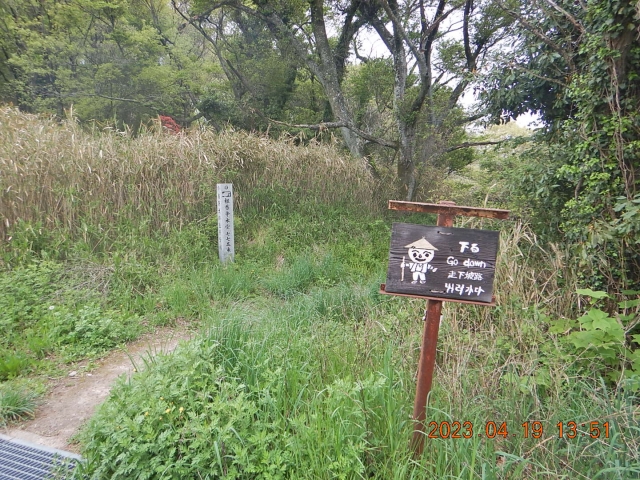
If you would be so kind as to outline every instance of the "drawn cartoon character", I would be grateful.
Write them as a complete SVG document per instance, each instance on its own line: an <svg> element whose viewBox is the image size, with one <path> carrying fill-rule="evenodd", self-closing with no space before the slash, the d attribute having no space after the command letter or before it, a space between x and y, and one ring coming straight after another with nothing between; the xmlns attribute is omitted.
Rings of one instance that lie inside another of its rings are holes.
<svg viewBox="0 0 640 480"><path fill-rule="evenodd" d="M405 264L405 257L403 256L401 267L402 268L401 281L404 281L404 277L405 267L409 267L410 271L413 272L413 279L412 284L416 284L418 281L422 284L426 283L426 274L429 269L434 272L438 270L428 263L433 259L433 258L437 249L424 238L405 246L408 250L408 255L411 262Z"/></svg>

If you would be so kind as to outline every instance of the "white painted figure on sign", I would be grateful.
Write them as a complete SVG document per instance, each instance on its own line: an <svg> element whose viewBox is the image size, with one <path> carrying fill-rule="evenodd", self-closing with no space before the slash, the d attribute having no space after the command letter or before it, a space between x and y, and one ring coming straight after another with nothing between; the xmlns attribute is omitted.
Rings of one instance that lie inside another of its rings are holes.
<svg viewBox="0 0 640 480"><path fill-rule="evenodd" d="M411 283L415 285L418 281L422 284L426 283L426 273L430 270L434 272L438 270L429 263L433 258L437 249L424 238L405 246L408 250L408 256L411 261L406 264L404 255L401 266L402 270L401 281L404 281L404 277L405 267L408 267L413 274Z"/></svg>

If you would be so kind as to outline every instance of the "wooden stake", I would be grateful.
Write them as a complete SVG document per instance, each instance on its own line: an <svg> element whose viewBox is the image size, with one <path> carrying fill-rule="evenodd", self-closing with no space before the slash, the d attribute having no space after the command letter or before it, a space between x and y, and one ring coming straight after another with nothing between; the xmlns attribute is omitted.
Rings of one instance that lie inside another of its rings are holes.
<svg viewBox="0 0 640 480"><path fill-rule="evenodd" d="M425 430L426 408L428 395L431 389L436 356L436 350L439 331L441 312L443 302L436 300L428 300L427 305L419 365L413 414L414 424L414 431L412 439L412 445L414 452L414 457L418 457L423 453ZM449 213L439 213L437 219L437 226L448 227L453 227L454 215ZM442 201L438 205L455 206L454 202Z"/></svg>

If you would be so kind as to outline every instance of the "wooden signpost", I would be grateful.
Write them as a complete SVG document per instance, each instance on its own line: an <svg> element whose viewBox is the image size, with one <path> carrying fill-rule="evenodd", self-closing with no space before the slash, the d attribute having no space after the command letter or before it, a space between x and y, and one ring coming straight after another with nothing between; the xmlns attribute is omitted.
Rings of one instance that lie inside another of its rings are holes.
<svg viewBox="0 0 640 480"><path fill-rule="evenodd" d="M386 292L438 298L451 300L455 299L492 304L493 282L499 235L497 231L422 226L403 223L393 223L389 264L386 285Z"/></svg>
<svg viewBox="0 0 640 480"><path fill-rule="evenodd" d="M233 189L232 184L217 184L217 208L218 230L218 237L219 257L221 262L234 261L234 233L233 210Z"/></svg>
<svg viewBox="0 0 640 480"><path fill-rule="evenodd" d="M432 384L442 305L443 301L492 306L496 304L493 295L493 284L499 232L481 230L452 228L455 215L499 219L507 219L510 211L504 210L458 206L453 202L442 202L435 204L395 201L389 201L389 209L405 211L438 214L436 227L398 223L393 225L387 283L381 285L381 293L427 299L424 330L419 363L413 417L415 425L412 441L415 456L420 456L423 450L427 400Z"/></svg>

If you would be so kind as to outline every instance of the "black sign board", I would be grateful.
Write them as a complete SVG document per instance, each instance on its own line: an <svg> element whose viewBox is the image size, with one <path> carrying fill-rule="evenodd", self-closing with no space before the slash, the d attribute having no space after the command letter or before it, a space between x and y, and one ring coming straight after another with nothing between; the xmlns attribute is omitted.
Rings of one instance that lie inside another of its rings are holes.
<svg viewBox="0 0 640 480"><path fill-rule="evenodd" d="M427 226L402 223L393 223L392 231L389 264L385 289L387 293L395 293L492 303L493 284L499 237L498 231Z"/></svg>

